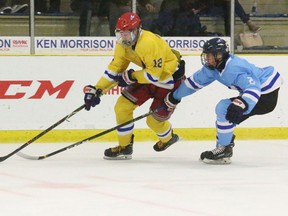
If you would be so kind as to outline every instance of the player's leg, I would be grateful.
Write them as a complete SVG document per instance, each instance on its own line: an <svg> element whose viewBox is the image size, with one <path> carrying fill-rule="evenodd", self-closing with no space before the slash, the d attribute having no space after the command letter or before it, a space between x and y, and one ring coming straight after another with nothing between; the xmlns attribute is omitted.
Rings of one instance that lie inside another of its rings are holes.
<svg viewBox="0 0 288 216"><path fill-rule="evenodd" d="M156 119L155 118L152 114L151 116L148 116L146 122L149 128L150 128L155 132L159 139L159 140L153 147L155 151L162 151L166 149L170 146L180 140L178 135L173 133L172 127L170 122L168 120L164 121L160 121Z"/></svg>
<svg viewBox="0 0 288 216"><path fill-rule="evenodd" d="M229 123L226 119L227 107L230 105L231 101L230 99L225 99L220 101L217 105L215 110L216 112L217 118L216 123L217 137L216 148L212 150L203 152L200 156L200 158L203 162L213 164L227 164L231 163L231 160L230 160L233 155L234 140L235 136L233 135L235 124L231 123Z"/></svg>
<svg viewBox="0 0 288 216"><path fill-rule="evenodd" d="M147 86L149 85L142 85L137 83L132 85L128 86L122 90L122 96L119 97L115 105L114 110L116 115L116 119L117 125L121 124L133 119L133 111L139 106L146 102L151 97L148 92L149 92ZM117 130L118 136L118 141L119 145L113 148L110 148L104 151L104 159L110 159L114 160L125 159L132 159L133 148L134 134L133 136L134 123L131 124L121 127Z"/></svg>
<svg viewBox="0 0 288 216"><path fill-rule="evenodd" d="M226 100L221 100L218 104L216 108L217 122L216 120L217 138L217 142L215 150L203 152L200 157L203 162L210 163L231 163L230 159L233 154L234 140L235 136L233 134L234 129L236 125L228 122L225 117L227 111L227 107L231 104L231 99L224 99ZM270 93L261 95L258 102L251 112L245 115L244 114L240 123L244 121L250 117L254 115L263 115L272 112L275 108L277 104L278 97L278 93L279 89L277 89Z"/></svg>
<svg viewBox="0 0 288 216"><path fill-rule="evenodd" d="M117 129L118 137L118 143L119 145L113 148L106 149L104 153L104 159L111 159L115 160L120 159L130 159L132 158L133 148L133 144L134 134L133 136L134 123L132 123ZM117 101L114 108L116 116L116 120L117 124L118 125L133 119L133 112L137 106L122 96L120 96Z"/></svg>
<svg viewBox="0 0 288 216"><path fill-rule="evenodd" d="M241 119L240 123L244 121L250 117L256 115L263 115L272 112L275 108L277 104L279 88L270 93L261 95L256 105L249 114L243 115L242 119Z"/></svg>
<svg viewBox="0 0 288 216"><path fill-rule="evenodd" d="M149 128L150 128L155 132L159 139L159 140L153 147L155 151L162 151L166 149L170 146L180 140L178 135L173 133L173 130L171 124L168 120L170 118L174 111L174 110L175 109L171 110L164 109L148 117L146 122ZM164 106L164 99L166 96L171 90L161 88L157 88L155 92L154 98L150 108L151 109L153 110L162 106ZM181 82L183 81L179 80L174 83L175 87L179 86Z"/></svg>

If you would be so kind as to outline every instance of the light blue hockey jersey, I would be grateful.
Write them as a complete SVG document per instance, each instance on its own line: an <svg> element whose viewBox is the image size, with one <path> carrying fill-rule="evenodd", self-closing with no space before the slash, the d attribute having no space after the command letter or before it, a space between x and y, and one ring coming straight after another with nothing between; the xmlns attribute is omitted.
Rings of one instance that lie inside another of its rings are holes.
<svg viewBox="0 0 288 216"><path fill-rule="evenodd" d="M271 92L280 87L283 82L283 80L279 73L271 66L266 67L262 68L256 66L250 63L246 60L237 56L231 54L227 61L225 67L221 73L216 69L209 69L208 67L204 66L189 77L185 80L173 94L174 98L179 100L183 97L192 94L206 86L216 80L231 89L238 90L243 99L248 103L248 110L244 113L249 113L254 107L260 98L261 94L266 94Z"/></svg>

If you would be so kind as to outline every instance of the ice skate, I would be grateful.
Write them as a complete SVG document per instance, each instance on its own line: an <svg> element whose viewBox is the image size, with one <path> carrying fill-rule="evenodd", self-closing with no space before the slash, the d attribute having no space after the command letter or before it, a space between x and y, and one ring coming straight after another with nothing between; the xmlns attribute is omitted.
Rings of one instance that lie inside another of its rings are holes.
<svg viewBox="0 0 288 216"><path fill-rule="evenodd" d="M134 136L135 135L132 135L131 140L129 144L130 145L124 146L117 146L112 148L106 149L104 153L104 157L102 158L109 160L128 160L132 159L133 148Z"/></svg>
<svg viewBox="0 0 288 216"><path fill-rule="evenodd" d="M235 136L233 134L233 137L231 143L227 146L217 145L216 148L210 151L206 151L201 154L200 156L200 160L208 164L230 164L231 162L231 158L233 155L233 148L235 144L234 143Z"/></svg>
<svg viewBox="0 0 288 216"><path fill-rule="evenodd" d="M169 147L173 144L180 140L179 136L176 134L172 134L172 137L168 142L164 143L162 141L158 141L153 147L155 151L160 152L158 151L163 151Z"/></svg>

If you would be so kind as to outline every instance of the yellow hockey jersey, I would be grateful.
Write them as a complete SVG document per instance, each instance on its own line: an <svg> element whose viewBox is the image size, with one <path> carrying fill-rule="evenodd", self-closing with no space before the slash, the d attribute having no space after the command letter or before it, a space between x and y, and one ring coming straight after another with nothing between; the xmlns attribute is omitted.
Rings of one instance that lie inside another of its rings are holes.
<svg viewBox="0 0 288 216"><path fill-rule="evenodd" d="M149 31L144 30L140 30L138 40L135 47L125 47L120 44L116 44L113 60L109 64L107 69L97 83L95 88L107 89L115 80L116 75L125 71L128 67L131 62L141 67L141 70L137 70L132 74L139 84L152 84L156 86L168 89L172 89L174 86L174 81L172 75L176 70L178 65L178 59L177 57L167 43L159 36Z"/></svg>

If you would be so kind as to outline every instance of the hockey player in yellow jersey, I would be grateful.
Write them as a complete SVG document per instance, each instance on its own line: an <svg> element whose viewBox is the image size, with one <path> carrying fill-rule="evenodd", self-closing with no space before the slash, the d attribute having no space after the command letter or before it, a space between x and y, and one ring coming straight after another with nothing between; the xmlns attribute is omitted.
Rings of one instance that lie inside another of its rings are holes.
<svg viewBox="0 0 288 216"><path fill-rule="evenodd" d="M185 78L185 62L181 60L179 52L172 50L164 40L160 36L156 35L151 32L141 29L141 21L139 17L136 13L126 12L118 19L115 32L117 41L114 53L114 57L108 66L106 70L95 86L92 85L86 86L84 99L87 110L99 104L102 90L106 89L114 83L117 82L119 86L125 87L117 101L114 108L117 124L121 124L133 119L133 111L151 98L152 102L150 106L150 110L154 110L160 107L164 107L160 111L148 116L146 120L147 125L155 132L159 140L154 146L154 151L162 151L179 140L178 135L174 134L172 128L171 124L168 120L175 109L176 105L170 101L169 96L172 91L178 87ZM133 142L134 136L133 134L134 124L132 123L117 129L119 146L105 150L104 154L104 158L117 160L122 159L131 159L133 151ZM131 62L142 68L139 70L127 69Z"/></svg>

